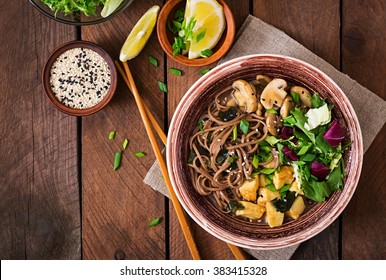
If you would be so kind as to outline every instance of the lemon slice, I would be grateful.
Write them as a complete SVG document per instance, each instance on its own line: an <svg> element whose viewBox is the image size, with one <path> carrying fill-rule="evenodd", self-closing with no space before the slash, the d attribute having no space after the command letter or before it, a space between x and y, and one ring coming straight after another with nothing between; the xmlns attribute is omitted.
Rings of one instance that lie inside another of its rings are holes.
<svg viewBox="0 0 386 280"><path fill-rule="evenodd" d="M187 23L193 16L196 21L193 30L193 38L190 44L188 56L189 59L193 59L201 56L201 51L208 49L212 49L217 43L221 37L226 25L225 18L222 6L215 0L187 0L185 14L185 18ZM205 32L205 36L197 42L197 35L202 34Z"/></svg>
<svg viewBox="0 0 386 280"><path fill-rule="evenodd" d="M157 17L160 8L157 4L148 10L139 20L134 27L130 33L121 49L120 56L120 60L123 62L133 58L139 54L144 47L150 36L153 30L156 23Z"/></svg>
<svg viewBox="0 0 386 280"><path fill-rule="evenodd" d="M124 0L106 0L106 1L103 8L101 12L101 16L105 18L107 17L115 11L120 5L123 1Z"/></svg>

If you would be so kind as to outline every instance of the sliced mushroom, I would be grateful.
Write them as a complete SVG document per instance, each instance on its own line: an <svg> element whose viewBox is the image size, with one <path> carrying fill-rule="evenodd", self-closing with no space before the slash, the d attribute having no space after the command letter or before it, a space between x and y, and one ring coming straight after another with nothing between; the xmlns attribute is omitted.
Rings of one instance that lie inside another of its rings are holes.
<svg viewBox="0 0 386 280"><path fill-rule="evenodd" d="M252 83L256 88L257 93L260 94L262 94L261 93L267 85L268 83L272 81L273 80L269 77L264 75L257 75L255 80Z"/></svg>
<svg viewBox="0 0 386 280"><path fill-rule="evenodd" d="M233 96L235 99L237 104L241 107L245 107L245 112L250 113L251 113L257 110L258 105L258 101L256 95L256 91L253 85L243 80L237 80L233 82L232 86L235 91L234 90Z"/></svg>
<svg viewBox="0 0 386 280"><path fill-rule="evenodd" d="M294 102L291 96L289 94L284 100L282 106L280 110L280 116L283 118L288 116L290 112L294 107Z"/></svg>
<svg viewBox="0 0 386 280"><path fill-rule="evenodd" d="M266 86L261 95L260 100L265 109L269 109L273 108L274 104L277 107L281 107L284 100L288 93L284 90L287 86L287 82L285 80L281 79L274 79Z"/></svg>
<svg viewBox="0 0 386 280"><path fill-rule="evenodd" d="M277 136L279 131L282 126L282 121L281 117L276 114L270 113L266 113L266 125L268 130L271 135L276 136Z"/></svg>
<svg viewBox="0 0 386 280"><path fill-rule="evenodd" d="M294 86L292 87L291 88L291 92L294 92L298 94L301 102L302 104L303 105L309 108L312 108L311 98L312 96L310 92L305 88L300 86Z"/></svg>
<svg viewBox="0 0 386 280"><path fill-rule="evenodd" d="M258 101L258 105L256 113L258 116L263 116L263 105L259 102Z"/></svg>

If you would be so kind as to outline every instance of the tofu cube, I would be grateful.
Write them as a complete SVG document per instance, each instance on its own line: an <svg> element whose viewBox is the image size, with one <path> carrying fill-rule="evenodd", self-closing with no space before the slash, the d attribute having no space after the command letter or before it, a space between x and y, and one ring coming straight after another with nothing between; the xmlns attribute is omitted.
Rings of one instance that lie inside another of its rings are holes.
<svg viewBox="0 0 386 280"><path fill-rule="evenodd" d="M240 216L254 220L260 219L263 215L265 211L265 207L256 204L251 202L244 201L240 201L238 202L244 206L244 209L240 210L238 210L234 213L238 216Z"/></svg>
<svg viewBox="0 0 386 280"><path fill-rule="evenodd" d="M272 203L268 202L270 203L266 203L266 216L267 222L271 228L275 227L280 226L283 224L284 217L284 213L282 213L276 210Z"/></svg>
<svg viewBox="0 0 386 280"><path fill-rule="evenodd" d="M269 202L276 198L280 198L280 193L277 191L274 192L270 190L267 188L260 188L259 191L259 196L257 200L257 204L262 205L260 206L265 206L267 202Z"/></svg>
<svg viewBox="0 0 386 280"><path fill-rule="evenodd" d="M288 216L295 220L299 218L299 217L303 212L305 208L305 204L303 199L301 196L297 196L294 201L291 207L288 211L285 212L286 216Z"/></svg>
<svg viewBox="0 0 386 280"><path fill-rule="evenodd" d="M276 189L278 190L284 186L285 185L290 184L292 183L294 179L293 170L291 166L281 166L280 171L280 172L275 171L273 179L273 184L274 184Z"/></svg>
<svg viewBox="0 0 386 280"><path fill-rule="evenodd" d="M257 198L257 191L259 187L259 176L254 176L256 177L252 180L244 181L242 185L239 187L239 191L243 198L246 200L255 202Z"/></svg>
<svg viewBox="0 0 386 280"><path fill-rule="evenodd" d="M296 192L298 194L304 195L303 191L298 184L296 180L294 180L291 185L289 191Z"/></svg>

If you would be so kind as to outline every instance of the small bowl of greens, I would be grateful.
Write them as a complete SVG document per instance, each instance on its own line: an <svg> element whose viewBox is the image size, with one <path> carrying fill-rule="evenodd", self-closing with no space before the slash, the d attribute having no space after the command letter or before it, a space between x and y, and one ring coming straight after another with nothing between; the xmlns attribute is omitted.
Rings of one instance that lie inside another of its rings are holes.
<svg viewBox="0 0 386 280"><path fill-rule="evenodd" d="M131 4L133 0L90 0L86 1L82 0L30 0L30 3L44 15L54 20L62 23L80 26L85 25L91 25L101 23L113 17L121 12Z"/></svg>

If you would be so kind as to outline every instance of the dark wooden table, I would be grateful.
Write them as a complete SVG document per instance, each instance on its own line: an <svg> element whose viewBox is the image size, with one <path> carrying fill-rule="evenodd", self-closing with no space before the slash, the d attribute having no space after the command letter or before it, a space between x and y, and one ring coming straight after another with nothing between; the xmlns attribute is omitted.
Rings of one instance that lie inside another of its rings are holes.
<svg viewBox="0 0 386 280"><path fill-rule="evenodd" d="M136 1L120 15L103 24L78 28L58 23L43 16L26 1L0 0L0 40L1 44L0 93L0 258L6 259L191 259L171 203L161 195L144 184L142 180L155 159L133 98L121 80L115 97L107 107L95 115L83 118L67 116L50 105L43 92L41 80L41 70L50 53L58 46L71 40L80 39L96 42L108 51L113 58L118 58L120 48L135 23L148 8L155 4L162 6L162 1ZM382 97L386 97L386 1L317 0L307 1L298 0L242 1L228 0L239 28L249 13L279 28L339 69ZM386 259L386 228L385 131L381 131L364 157L363 170L359 185L350 203L338 220L320 234L300 245L293 259ZM130 63L140 91L146 103L166 131L177 104L191 84L200 77L199 69L182 67L169 59L162 51L154 32L142 53ZM206 259L234 259L224 242L209 235L191 221L192 228L202 257ZM123 155L121 169L113 172L112 163L115 152L120 149L125 137L131 141ZM156 227L148 228L149 221L163 215L164 221ZM184 77L172 76L168 71L171 66L183 70ZM158 89L157 79L168 84L169 91L166 95ZM159 59L160 65L157 69L148 62L148 54ZM149 155L138 159L132 154L137 151L144 151ZM111 130L117 130L115 141L108 141L108 135Z"/></svg>

